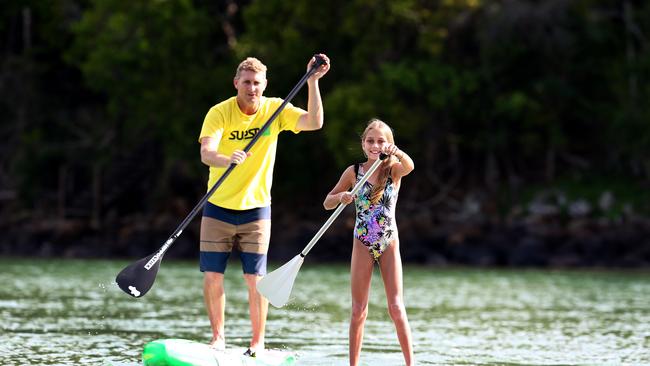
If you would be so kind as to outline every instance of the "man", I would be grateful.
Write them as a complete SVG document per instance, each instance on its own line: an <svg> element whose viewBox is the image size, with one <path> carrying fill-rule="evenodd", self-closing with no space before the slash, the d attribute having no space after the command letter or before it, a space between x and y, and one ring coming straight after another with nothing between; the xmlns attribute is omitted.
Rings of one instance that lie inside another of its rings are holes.
<svg viewBox="0 0 650 366"><path fill-rule="evenodd" d="M227 260L234 247L239 252L248 291L252 336L247 354L254 357L256 351L264 349L265 327L269 302L256 291L256 284L266 272L267 253L270 237L271 213L270 209L271 199L270 193L278 136L281 131L290 131L294 132L318 130L323 126L323 109L318 82L330 69L329 58L321 54L325 62L308 80L308 104L307 111L288 104L246 154L243 150L247 144L283 102L281 98L265 98L263 93L267 85L266 66L256 59L250 57L241 62L234 78L234 86L238 94L212 107L206 115L199 138L202 162L210 167L208 189L212 186L231 164L237 164L228 177L207 202L203 212L200 237L200 268L204 275L204 298L213 334L209 346L220 350L225 349L224 320L225 296L223 281ZM307 66L308 71L316 60L312 57Z"/></svg>

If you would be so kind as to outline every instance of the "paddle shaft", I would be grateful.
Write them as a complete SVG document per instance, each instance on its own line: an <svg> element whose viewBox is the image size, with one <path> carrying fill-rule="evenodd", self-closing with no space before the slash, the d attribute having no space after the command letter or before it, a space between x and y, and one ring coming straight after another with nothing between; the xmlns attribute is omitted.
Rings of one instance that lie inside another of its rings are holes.
<svg viewBox="0 0 650 366"><path fill-rule="evenodd" d="M341 202L332 214L307 245L299 255L304 258L324 233L343 210L347 205ZM350 192L354 196L370 177L382 162L387 156L382 153L382 156L374 162L370 168L353 188Z"/></svg>
<svg viewBox="0 0 650 366"><path fill-rule="evenodd" d="M188 215L181 223L158 251L154 257L147 263L148 269L159 259L181 234L186 227L202 208L207 201L223 182L230 174L237 164L231 163L227 169L205 195L201 199ZM265 124L260 129L242 151L248 152L268 128L274 120L297 93L304 84L317 70L321 66L325 64L325 60L319 56L315 56L316 60L310 69L299 81Z"/></svg>

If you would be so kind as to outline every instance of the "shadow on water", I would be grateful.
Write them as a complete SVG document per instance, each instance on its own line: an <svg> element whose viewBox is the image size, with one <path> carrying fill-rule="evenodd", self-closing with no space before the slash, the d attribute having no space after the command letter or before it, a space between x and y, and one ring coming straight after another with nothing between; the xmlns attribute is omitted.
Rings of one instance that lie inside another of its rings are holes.
<svg viewBox="0 0 650 366"><path fill-rule="evenodd" d="M442 269L407 266L404 271L405 295L419 365L650 365L650 277L648 272ZM160 338L183 338L204 342L211 338L202 298L202 276L193 263L164 261L153 289L143 298L135 299L122 293L114 282L115 275L128 263L122 261L0 259L0 315L0 350L3 365L139 365L141 349L147 342ZM299 354L299 365L348 365L349 267L342 265L315 265L306 263L297 278L290 303L283 309L270 309L267 328L267 347L293 350ZM403 360L393 326L386 312L386 300L378 272L373 280L362 360L367 365L401 365ZM226 275L227 296L226 333L228 344L245 347L250 336L246 290L237 263L232 263Z"/></svg>

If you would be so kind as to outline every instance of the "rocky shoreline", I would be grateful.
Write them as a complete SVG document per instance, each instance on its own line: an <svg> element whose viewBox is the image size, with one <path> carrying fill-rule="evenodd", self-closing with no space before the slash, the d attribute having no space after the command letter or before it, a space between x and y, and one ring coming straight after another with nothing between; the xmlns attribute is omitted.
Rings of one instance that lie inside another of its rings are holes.
<svg viewBox="0 0 650 366"><path fill-rule="evenodd" d="M494 267L541 267L564 268L596 267L611 268L650 268L650 218L632 214L614 218L594 217L593 212L571 213L567 214L551 207L536 206L525 210L525 214L512 210L513 214L498 220L479 210L442 214L433 210L398 208L398 216L402 258L404 262L433 266L460 265ZM0 256L22 256L80 258L118 258L131 259L143 257L158 249L184 217L183 213L170 210L156 216L125 217L97 230L86 220L33 220L20 222L4 228ZM275 210L269 260L284 261L299 253L318 230L329 213L324 213L323 218L307 219L287 210ZM310 260L317 262L349 262L354 214L349 206L310 252ZM193 259L198 257L199 218L195 218L167 253L165 257Z"/></svg>

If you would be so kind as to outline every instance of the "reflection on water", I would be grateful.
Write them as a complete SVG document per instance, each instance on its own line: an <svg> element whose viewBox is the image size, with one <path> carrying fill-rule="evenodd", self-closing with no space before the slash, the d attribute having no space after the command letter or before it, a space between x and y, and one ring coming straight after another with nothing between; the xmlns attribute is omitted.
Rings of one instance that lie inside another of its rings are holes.
<svg viewBox="0 0 650 366"><path fill-rule="evenodd" d="M471 269L433 269L405 266L405 295L419 365L650 365L650 275L646 272L481 270ZM210 331L202 300L202 278L194 263L164 261L153 289L143 298L135 299L122 293L114 283L114 276L128 263L113 261L52 261L1 259L0 264L0 358L2 365L138 365L143 344L158 338L185 338L200 341L209 341ZM282 309L271 308L267 328L267 347L285 348L299 352L299 365L347 365L347 331L349 311L348 267L305 263L296 281L291 303ZM392 324L387 314L383 288L378 273L373 281L362 359L367 365L401 365L403 361ZM226 333L229 344L245 346L250 335L245 287L237 264L233 262L226 276L227 296Z"/></svg>

